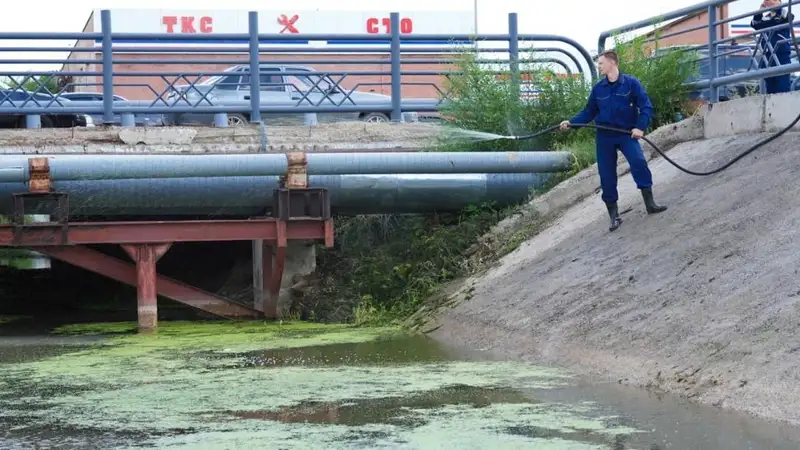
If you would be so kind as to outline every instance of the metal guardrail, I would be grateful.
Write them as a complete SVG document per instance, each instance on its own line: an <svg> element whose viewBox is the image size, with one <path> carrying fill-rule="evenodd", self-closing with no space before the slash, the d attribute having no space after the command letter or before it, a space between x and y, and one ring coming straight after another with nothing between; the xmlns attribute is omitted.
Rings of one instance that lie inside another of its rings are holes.
<svg viewBox="0 0 800 450"><path fill-rule="evenodd" d="M285 113L385 113L391 121L400 121L404 112L437 112L448 96L437 83L407 81L410 77L435 76L444 79L457 73L452 67L439 70L404 70L403 65L424 64L454 65L457 52L508 53L508 59L478 59L482 64L496 63L508 67L515 84L520 82L520 44L539 42L559 42L571 47L573 51L557 47L523 48L532 52L557 52L566 55L568 61L553 57L535 58L529 62L560 65L568 74L574 73L567 62L572 62L577 72L596 78L597 74L590 54L577 42L562 35L519 34L516 12L509 14L508 34L461 35L401 34L400 13L390 13L390 33L386 35L364 34L339 35L317 34L259 34L257 12L248 12L249 28L246 34L214 34L213 39L239 42L247 45L214 48L182 47L121 47L120 41L169 42L196 42L209 37L197 34L113 33L110 10L101 10L100 32L64 33L27 32L0 33L0 40L68 40L100 42L100 46L64 48L42 47L0 47L0 52L20 52L70 51L76 54L101 54L100 59L74 58L63 60L39 59L0 59L0 64L33 64L56 63L65 65L88 64L102 67L102 71L25 71L0 73L0 77L15 77L17 84L36 83L34 91L47 96L36 99L32 93L22 101L11 100L7 92L0 91L0 114L27 115L26 126L39 126L41 115L64 114L102 114L102 123L115 124L115 115L121 115L122 125L132 125L137 114L183 115L188 114L213 115L215 126L226 126L229 115L243 115L251 123L262 123L262 114ZM367 41L384 44L383 48L364 47L326 48L261 48L261 42L324 41L329 40ZM163 71L115 70L114 65L222 64L239 66L240 71ZM204 82L209 77L224 77L230 75L241 75L240 85L250 86L241 100L219 99ZM388 53L388 58L356 59L336 58L310 61L263 59L266 54L299 54L304 53ZM282 66L281 76L300 77L312 83L306 93L289 83L265 83L261 80L265 66ZM152 56L164 53L225 53L233 55L228 59L213 59L201 56L190 59L151 58L141 59L117 57L131 51ZM72 88L102 85L102 101L68 101L61 95ZM114 101L115 87L144 87L152 93L153 100ZM390 70L304 70L304 65L341 65L388 64ZM436 90L440 98L400 98L403 85L430 85ZM354 100L362 86L391 85L391 95L378 98ZM66 82L57 93L45 87L48 78L69 79L65 77L102 77L99 83ZM434 40L468 43L464 47L414 48L409 46ZM166 84L166 89L157 89L147 83L117 82L121 78L157 77ZM349 77L387 77L389 82L358 82L346 89L341 82ZM270 87L291 91L289 99L263 102ZM406 54L433 53L449 55L437 58L403 58ZM479 42L505 42L508 48L480 48ZM235 53L246 53L247 57L234 58ZM261 77L250 77L249 73L260 73Z"/></svg>
<svg viewBox="0 0 800 450"><path fill-rule="evenodd" d="M770 64L763 52L759 56L759 45L730 45L735 41L751 37L758 42L767 33L795 27L800 21L795 20L789 24L781 25L721 39L717 37L717 29L731 22L781 8L786 8L791 2L792 12L796 20L800 16L800 0L791 0L772 7L759 9L718 20L717 10L722 6L730 4L740 0L710 0L647 19L615 28L601 33L598 40L598 54L605 52L607 39L618 34L642 30L664 22L690 17L703 13L708 14L706 23L675 32L658 35L657 40L661 40L704 29L708 31L708 38L705 44L684 47L680 51L703 50L706 54L695 62L708 63L709 77L686 83L687 87L697 89L710 89L710 103L720 102L720 88L732 84L749 81L761 81L761 91L764 91L764 78L789 74L800 71L800 62L792 62L788 64ZM747 70L742 72L720 77L718 71L720 59L741 51L747 51L751 60ZM735 47L720 54L720 47ZM645 39L645 42L654 42L656 37ZM779 41L779 43L791 42L791 38ZM800 77L793 81L792 90L800 78ZM764 63L765 68L758 68Z"/></svg>

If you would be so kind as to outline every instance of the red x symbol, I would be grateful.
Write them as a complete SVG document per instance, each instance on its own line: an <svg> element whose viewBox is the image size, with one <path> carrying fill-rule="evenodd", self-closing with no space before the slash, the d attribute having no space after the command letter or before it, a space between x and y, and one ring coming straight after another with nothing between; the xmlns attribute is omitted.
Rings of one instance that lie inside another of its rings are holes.
<svg viewBox="0 0 800 450"><path fill-rule="evenodd" d="M290 33L295 34L299 33L298 29L294 27L294 25L300 17L296 14L290 19L285 15L281 14L278 19L278 23L284 27L278 34L283 34L287 29Z"/></svg>

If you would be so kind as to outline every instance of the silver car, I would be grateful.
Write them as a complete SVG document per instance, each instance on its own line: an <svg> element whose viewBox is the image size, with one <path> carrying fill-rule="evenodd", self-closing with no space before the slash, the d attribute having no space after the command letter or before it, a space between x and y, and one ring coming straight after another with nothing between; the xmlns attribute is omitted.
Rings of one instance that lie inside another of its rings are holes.
<svg viewBox="0 0 800 450"><path fill-rule="evenodd" d="M367 106L371 103L386 104L392 97L380 94L355 91L349 94L333 82L331 78L310 68L301 66L275 65L262 64L260 68L260 103L264 105L289 106L297 104L301 106L334 106L338 105ZM236 65L225 70L225 75L215 76L198 84L174 86L168 96L168 102L177 106L194 105L206 106L223 104L227 101L250 102L250 84L249 65ZM343 112L321 113L316 116L319 123L349 121L387 122L391 119L388 114L381 112ZM214 115L209 113L179 113L165 115L165 122L169 125L214 125ZM262 113L262 118L265 122L284 125L304 124L305 114L301 112L295 113ZM249 113L230 113L228 117L228 126L241 126L249 123ZM306 72L310 75L293 75L299 72ZM414 120L405 113L406 120Z"/></svg>

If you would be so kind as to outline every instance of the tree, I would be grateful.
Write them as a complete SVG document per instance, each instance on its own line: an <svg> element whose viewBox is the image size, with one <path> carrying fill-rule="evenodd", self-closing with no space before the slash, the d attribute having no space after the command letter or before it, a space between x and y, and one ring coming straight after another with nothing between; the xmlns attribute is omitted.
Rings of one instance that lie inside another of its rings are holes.
<svg viewBox="0 0 800 450"><path fill-rule="evenodd" d="M30 76L18 78L16 77L5 77L5 79L0 82L4 88L11 89L15 89L20 88L27 91L48 94L48 93L55 94L61 89L59 79L62 78L52 74L50 75Z"/></svg>

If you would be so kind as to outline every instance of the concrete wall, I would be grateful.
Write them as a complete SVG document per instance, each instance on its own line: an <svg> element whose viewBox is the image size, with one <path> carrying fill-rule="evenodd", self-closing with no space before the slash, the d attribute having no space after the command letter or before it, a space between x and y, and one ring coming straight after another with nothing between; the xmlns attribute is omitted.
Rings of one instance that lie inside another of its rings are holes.
<svg viewBox="0 0 800 450"><path fill-rule="evenodd" d="M704 119L704 137L709 138L739 134L766 132L776 132L785 127L800 113L800 92L796 91L788 93L765 96L753 96L740 98L716 104L706 104L699 109ZM795 124L791 131L800 131L800 124Z"/></svg>

